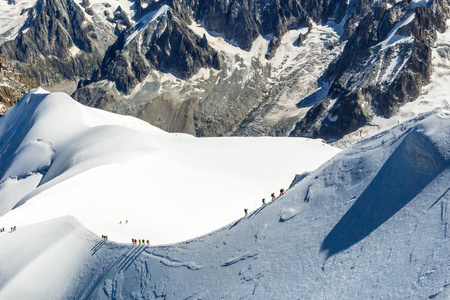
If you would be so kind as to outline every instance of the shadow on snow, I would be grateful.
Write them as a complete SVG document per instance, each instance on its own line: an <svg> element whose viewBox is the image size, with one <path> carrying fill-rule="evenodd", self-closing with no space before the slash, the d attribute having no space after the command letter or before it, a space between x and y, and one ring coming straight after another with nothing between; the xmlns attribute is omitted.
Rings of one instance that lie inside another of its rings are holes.
<svg viewBox="0 0 450 300"><path fill-rule="evenodd" d="M378 173L368 186L347 212L328 234L321 245L321 251L327 251L327 259L335 254L347 249L365 238L411 201L436 177L449 166L449 161L442 157L425 136L416 132L411 132L407 136L384 164Z"/></svg>

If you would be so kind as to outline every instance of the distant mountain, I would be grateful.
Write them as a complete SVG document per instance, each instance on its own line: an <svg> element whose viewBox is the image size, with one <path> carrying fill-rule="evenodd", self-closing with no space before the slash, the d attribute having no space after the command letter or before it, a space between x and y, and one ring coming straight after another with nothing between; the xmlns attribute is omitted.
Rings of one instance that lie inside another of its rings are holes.
<svg viewBox="0 0 450 300"><path fill-rule="evenodd" d="M389 118L396 114L401 106L418 98L426 84L430 83L434 65L432 55L438 33L445 32L450 5L445 1L343 1L257 0L233 1L106 1L38 1L21 10L22 23L4 33L0 52L23 73L36 79L39 84L73 93L73 97L84 104L141 118L165 130L183 132L201 136L239 135L250 136L268 135L321 137L333 141L355 132L378 117ZM12 3L7 5L10 12L23 6Z"/></svg>
<svg viewBox="0 0 450 300"><path fill-rule="evenodd" d="M39 85L51 86L58 90L73 91L80 79L90 78L93 72L101 66L101 61L106 50L116 39L119 29L125 21L116 18L112 13L121 11L120 5L129 1L111 1L111 4L94 1L84 0L80 2L61 0L34 0L19 2L12 1L0 7L12 19L4 18L0 25L5 25L10 22L16 25L3 35L0 53L20 71L26 75L35 78Z"/></svg>

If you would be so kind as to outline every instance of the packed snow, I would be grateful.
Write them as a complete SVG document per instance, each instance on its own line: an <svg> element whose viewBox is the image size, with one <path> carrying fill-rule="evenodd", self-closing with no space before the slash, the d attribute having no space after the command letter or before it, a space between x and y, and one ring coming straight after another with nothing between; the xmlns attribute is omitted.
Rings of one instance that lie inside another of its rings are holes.
<svg viewBox="0 0 450 300"><path fill-rule="evenodd" d="M0 45L7 41L14 39L17 35L19 31L23 26L28 16L28 9L31 9L35 4L37 0L30 0L10 1L4 0L0 2L0 10L2 13L0 17Z"/></svg>
<svg viewBox="0 0 450 300"><path fill-rule="evenodd" d="M412 0L409 7L411 8L409 9L414 9L416 8L425 6L431 3L433 1L431 0Z"/></svg>
<svg viewBox="0 0 450 300"><path fill-rule="evenodd" d="M66 216L66 218L42 223L13 231L14 234L0 233L1 252L0 269L2 275L0 281L0 299L64 299L74 288L73 283L77 281L77 271L83 268L83 263L87 261L92 253L88 245L95 237L85 233L75 219Z"/></svg>
<svg viewBox="0 0 450 300"><path fill-rule="evenodd" d="M336 155L316 170L301 178L286 194L210 234L188 241L167 246L149 246L141 241L134 245L108 242L97 237L71 217L67 216L37 224L18 226L15 231L0 233L0 256L5 259L0 260L0 298L29 299L53 298L88 299L274 299L447 299L450 295L450 244L448 232L450 200L450 112L439 111L405 123L357 144ZM212 193L211 200L220 197L220 193ZM178 137L191 141L198 140L191 137ZM96 218L106 219L106 213ZM159 136L172 137L164 133ZM178 223L179 228L187 225Z"/></svg>
<svg viewBox="0 0 450 300"><path fill-rule="evenodd" d="M173 243L196 237L214 230L242 216L245 208L253 210L259 207L263 198L270 199L270 194L288 187L296 174L313 170L340 151L336 148L326 145L322 141L302 138L240 138L236 137L218 138L197 138L183 134L169 134L135 118L117 115L83 106L63 93L48 93L40 89L31 92L0 119L0 139L6 143L1 144L0 153L3 163L0 167L0 226L25 226L71 214L97 235L108 235L111 240L129 243L132 238L143 237L155 244Z"/></svg>

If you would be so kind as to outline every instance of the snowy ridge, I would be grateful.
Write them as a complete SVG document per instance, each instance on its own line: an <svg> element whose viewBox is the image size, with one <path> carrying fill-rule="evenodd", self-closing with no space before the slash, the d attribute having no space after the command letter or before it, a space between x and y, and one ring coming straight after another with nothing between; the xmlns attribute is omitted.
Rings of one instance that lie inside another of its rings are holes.
<svg viewBox="0 0 450 300"><path fill-rule="evenodd" d="M212 138L198 139L185 134L170 134L139 120L85 107L62 93L50 93L40 90L31 92L0 120L0 139L8 142L3 144L0 153L5 162L0 170L0 212L0 223L19 226L23 226L67 215L73 215L98 235L108 234L111 240L129 242L134 236L144 236L155 244L176 242L195 237L218 228L242 215L245 207L251 210L260 205L261 199L289 184L296 173L313 170L340 150L323 144L320 140L280 138ZM187 225L183 229L172 225L179 222ZM95 217L103 214L106 208L108 212L103 220ZM221 216L216 216L215 211L221 211Z"/></svg>
<svg viewBox="0 0 450 300"><path fill-rule="evenodd" d="M3 233L1 238L3 259L0 263L2 274L0 293L0 299L23 299L64 298L73 288L72 283L77 280L76 274L82 267L82 262L87 260L91 254L89 245L95 245L96 238L82 229L76 219L65 217L29 227L20 232L14 232L15 235ZM18 239L24 241L33 241L33 247L28 247L21 243L17 243ZM30 284L28 289L23 289L23 284L33 277L34 284ZM48 263L52 260L59 263Z"/></svg>
<svg viewBox="0 0 450 300"><path fill-rule="evenodd" d="M448 185L450 178L450 114L440 111L405 123L357 144L341 152L290 189L284 196L223 228L202 237L168 246L127 245L102 241L76 227L73 219L65 217L48 222L18 228L16 232L0 234L0 243L7 242L8 247L0 249L0 256L8 258L8 265L0 262L0 269L4 275L0 280L0 296L6 297L14 294L16 299L36 299L40 296L85 299L112 299L132 297L150 299L220 298L227 299L267 299L276 296L283 299L330 299L377 298L449 299L450 293L450 244L447 230L450 216L450 191ZM54 266L73 285L54 279L52 269L40 273L40 283L54 280L51 288L45 285L30 285L20 288L18 284L36 276L38 268L56 259L59 263ZM69 253L73 259L67 262L56 252ZM26 259L41 252L41 256L34 263ZM23 247L28 250L22 255L11 255ZM16 275L8 266L13 266L20 270L20 277ZM25 247L30 243L36 243L38 247ZM50 243L50 239L67 242ZM45 232L45 239L37 232Z"/></svg>
<svg viewBox="0 0 450 300"><path fill-rule="evenodd" d="M153 21L159 17L164 14L166 14L170 7L166 5L162 5L158 10L151 12L147 14L141 18L139 20L130 30L130 32L126 39L124 47L127 47L130 42L133 41L136 36L142 31Z"/></svg>

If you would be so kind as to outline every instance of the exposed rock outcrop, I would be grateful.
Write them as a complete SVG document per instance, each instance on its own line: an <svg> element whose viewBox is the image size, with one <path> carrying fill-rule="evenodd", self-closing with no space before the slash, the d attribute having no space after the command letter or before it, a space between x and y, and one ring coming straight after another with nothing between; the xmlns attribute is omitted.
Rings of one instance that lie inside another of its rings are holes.
<svg viewBox="0 0 450 300"><path fill-rule="evenodd" d="M93 25L87 20L81 7L72 0L38 0L32 9L28 10L28 18L15 39L7 42L0 46L0 53L20 71L27 76L33 77L40 85L49 86L56 84L66 83L71 86L73 91L79 78L89 78L94 68L100 65L102 55L97 48L96 43L98 36Z"/></svg>
<svg viewBox="0 0 450 300"><path fill-rule="evenodd" d="M26 77L15 69L11 68L4 58L4 57L0 55L0 115L5 111L11 107L18 101L31 89L36 87L37 85L35 80L31 78Z"/></svg>
<svg viewBox="0 0 450 300"><path fill-rule="evenodd" d="M368 11L358 23L348 18L346 25L353 24L359 24L353 29L348 26L345 32L349 36L344 49L340 57L330 65L324 75L325 81L332 82L328 98L333 100L333 104L330 108L326 109L327 113L317 114L318 110L323 111L328 104L324 102L316 104L315 108L309 111L307 117L296 124L295 128L289 135L294 136L305 136L320 137L328 139L338 139L366 124L376 115L388 118L397 112L400 106L417 98L421 92L423 86L429 82L432 70L431 51L437 32L445 30L445 21L450 15L447 1L434 1L429 4L412 9L407 2L394 3L391 8L389 3L378 3L373 10Z"/></svg>
<svg viewBox="0 0 450 300"><path fill-rule="evenodd" d="M197 73L201 67L220 69L221 63L218 53L209 46L205 36L200 38L175 16L168 8L162 7L159 15L152 11L141 19L131 30L120 36L116 43L109 48L102 63L101 74L101 79L107 79L115 82L118 90L128 94L135 86L146 78L153 68L167 73L171 73L182 79L186 79ZM138 34L140 38L135 38Z"/></svg>
<svg viewBox="0 0 450 300"><path fill-rule="evenodd" d="M448 0L425 1L321 0L250 0L236 1L214 0L209 1L189 0L137 0L131 8L106 1L101 7L86 0L79 5L71 0L39 0L33 8L25 11L30 16L15 39L2 44L0 50L18 69L45 85L76 85L77 89L73 96L81 102L97 107L142 118L168 131L183 131L200 136L233 135L284 135L318 137L335 140L371 122L374 116L389 117L396 113L400 106L417 98L429 81L432 70L431 51L437 32L445 31L445 22L450 15Z"/></svg>

